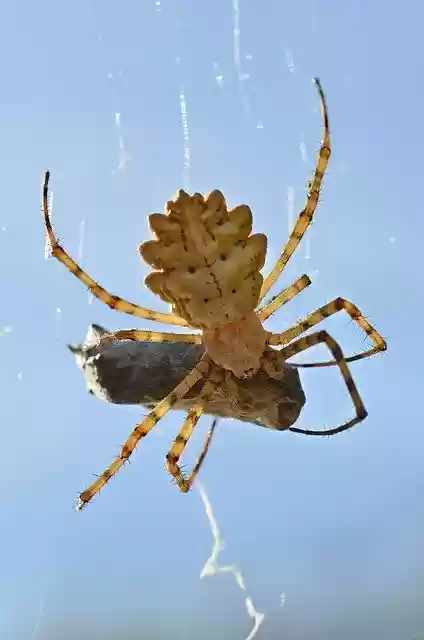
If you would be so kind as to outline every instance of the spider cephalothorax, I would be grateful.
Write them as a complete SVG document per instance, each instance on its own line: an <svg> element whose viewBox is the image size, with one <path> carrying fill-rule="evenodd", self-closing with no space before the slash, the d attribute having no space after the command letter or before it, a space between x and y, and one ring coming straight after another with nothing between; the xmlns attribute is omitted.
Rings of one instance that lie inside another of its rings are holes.
<svg viewBox="0 0 424 640"><path fill-rule="evenodd" d="M324 133L313 177L309 184L305 207L300 213L288 240L272 269L264 280L261 271L265 261L267 242L263 234L252 234L252 215L249 206L240 205L228 211L224 196L217 189L205 197L197 193L192 196L181 190L176 199L167 203L165 214L154 213L149 217L150 226L157 239L142 243L140 250L142 258L157 270L147 276L145 282L150 290L171 305L172 313L155 312L110 294L86 273L81 268L59 244L53 231L48 209L48 186L50 174L46 171L43 190L44 220L52 254L89 288L92 294L113 309L148 320L201 330L192 334L176 334L133 329L114 332L101 338L100 342L127 340L203 344L205 351L197 364L186 376L134 429L115 460L79 497L78 510L91 500L128 459L141 438L201 380L203 386L166 458L167 467L182 491L188 491L206 455L214 429L209 431L202 451L190 475L185 477L177 463L199 419L212 396L225 383L237 403L240 393L234 379L249 377L262 368L271 377L282 377L285 360L320 343L326 344L333 356L332 361L293 365L306 367L338 366L355 409L355 416L345 423L332 429L312 431L289 427L291 431L313 435L330 435L348 429L365 418L367 414L347 364L385 350L386 343L354 304L339 297L280 333L267 332L262 322L311 283L305 274L262 306L261 302L274 284L297 247L311 222L317 206L321 185L331 152L327 111L323 92L319 80L315 79L320 99ZM366 332L374 346L346 359L338 343L324 330L299 337L326 318L343 310Z"/></svg>

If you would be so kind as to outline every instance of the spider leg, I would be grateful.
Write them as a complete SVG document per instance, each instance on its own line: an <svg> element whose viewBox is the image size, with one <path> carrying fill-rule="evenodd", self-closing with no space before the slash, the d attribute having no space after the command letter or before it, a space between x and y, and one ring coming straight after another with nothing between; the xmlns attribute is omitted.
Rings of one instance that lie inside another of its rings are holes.
<svg viewBox="0 0 424 640"><path fill-rule="evenodd" d="M202 450L197 459L192 471L189 475L187 482L191 486L199 471L205 459L208 452L211 441L216 427L219 421L216 417L212 422L212 423L206 435L202 449Z"/></svg>
<svg viewBox="0 0 424 640"><path fill-rule="evenodd" d="M213 373L211 377L205 384L200 396L196 401L201 403L191 408L188 413L186 419L179 432L171 448L166 456L166 467L168 471L174 478L180 490L185 493L189 491L194 480L206 456L214 430L216 426L217 420L214 420L205 440L202 450L198 458L192 471L186 479L178 463L178 462L201 416L204 413L203 402L207 403L215 391L216 388L221 381L222 377Z"/></svg>
<svg viewBox="0 0 424 640"><path fill-rule="evenodd" d="M257 313L262 323L266 320L282 306L291 300L304 289L311 284L310 278L305 274L304 274L288 287L283 290L278 294L272 297L267 304L258 310Z"/></svg>
<svg viewBox="0 0 424 640"><path fill-rule="evenodd" d="M178 342L196 344L201 344L202 342L201 334L182 334L132 329L120 330L106 334L99 339L98 346L102 346L103 344L115 341L122 341L126 340L152 342L159 343L166 342L173 343Z"/></svg>
<svg viewBox="0 0 424 640"><path fill-rule="evenodd" d="M141 422L136 425L125 443L122 447L119 455L105 471L84 491L79 496L76 509L81 510L106 484L119 470L129 458L134 450L140 439L146 436L159 421L179 400L185 396L190 389L199 380L207 374L211 366L208 360L202 358L186 377L178 384L173 391L160 402L156 406Z"/></svg>
<svg viewBox="0 0 424 640"><path fill-rule="evenodd" d="M326 343L333 355L343 377L350 396L355 407L356 415L354 418L335 428L317 431L304 430L299 428L289 427L289 430L298 433L302 433L308 435L332 435L343 431L349 429L366 418L367 413L341 349L337 342L329 335L327 331L320 331L304 337L285 347L278 353L286 360L296 354L308 349L313 346L320 343Z"/></svg>
<svg viewBox="0 0 424 640"><path fill-rule="evenodd" d="M44 180L42 198L42 206L45 226L52 255L58 259L70 272L86 286L93 295L111 308L124 313L152 321L181 326L188 326L188 323L183 319L171 313L161 312L157 312L143 307L111 294L100 285L86 273L60 245L53 230L48 205L48 187L50 176L50 172L46 170Z"/></svg>
<svg viewBox="0 0 424 640"><path fill-rule="evenodd" d="M349 315L352 320L360 326L374 344L373 348L364 351L356 355L345 358L346 362L353 362L373 355L386 350L388 346L382 337L366 319L355 305L344 298L339 297L315 311L292 327L280 333L270 333L269 344L273 346L286 344L309 329L316 325L325 319L343 310ZM317 367L338 365L337 361L333 361L304 364L291 363L292 366L301 367Z"/></svg>
<svg viewBox="0 0 424 640"><path fill-rule="evenodd" d="M327 108L324 94L319 80L315 77L314 81L318 91L319 96L324 129L324 133L319 152L315 171L309 186L306 203L298 218L291 234L280 256L277 260L271 271L265 279L263 283L260 295L261 301L273 285L296 249L312 220L317 206L322 182L328 163L331 152L330 137Z"/></svg>

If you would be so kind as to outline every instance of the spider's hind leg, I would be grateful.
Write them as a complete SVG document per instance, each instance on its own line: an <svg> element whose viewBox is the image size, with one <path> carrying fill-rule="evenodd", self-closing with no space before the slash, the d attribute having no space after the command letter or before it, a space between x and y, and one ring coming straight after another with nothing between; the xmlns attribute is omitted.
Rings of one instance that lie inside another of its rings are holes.
<svg viewBox="0 0 424 640"><path fill-rule="evenodd" d="M189 491L207 455L215 429L218 423L218 418L215 418L212 423L206 435L202 449L191 472L186 479L180 467L177 463L179 456L176 459L171 457L171 452L168 453L166 459L166 468L171 475L182 492L185 493ZM176 440L173 446L173 450L175 446L182 444ZM197 416L194 423L193 428L197 423L200 416ZM182 453L182 449L179 454L180 456ZM189 420L189 414L186 419Z"/></svg>
<svg viewBox="0 0 424 640"><path fill-rule="evenodd" d="M212 437L218 421L214 420L208 432L201 452L189 476L185 477L178 463L179 460L200 418L204 411L203 404L206 404L214 393L217 386L221 383L223 376L216 370L212 372L211 377L205 384L200 396L196 400L196 405L189 410L186 419L179 432L171 448L166 456L166 467L168 471L173 477L180 490L185 493L189 491L202 465L208 451Z"/></svg>
<svg viewBox="0 0 424 640"><path fill-rule="evenodd" d="M134 428L132 432L122 447L120 453L106 470L84 491L79 496L77 506L77 510L81 510L106 484L120 469L130 457L139 441L148 434L165 414L175 406L202 377L207 377L211 365L209 361L202 358L186 377L179 383L172 392L156 405L156 407L139 423Z"/></svg>
<svg viewBox="0 0 424 640"><path fill-rule="evenodd" d="M344 380L350 396L355 407L356 415L354 418L335 428L331 429L316 431L305 430L293 427L289 427L290 432L291 431L308 435L332 435L347 430L363 420L367 417L367 412L363 403L341 349L337 342L329 335L327 331L319 331L299 339L279 351L279 355L286 360L297 354L314 346L320 343L325 343L331 351Z"/></svg>

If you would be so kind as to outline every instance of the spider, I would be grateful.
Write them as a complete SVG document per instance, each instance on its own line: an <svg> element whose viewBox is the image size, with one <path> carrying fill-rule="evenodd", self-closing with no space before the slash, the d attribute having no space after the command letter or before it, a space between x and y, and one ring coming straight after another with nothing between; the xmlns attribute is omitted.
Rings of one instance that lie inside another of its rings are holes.
<svg viewBox="0 0 424 640"><path fill-rule="evenodd" d="M293 365L301 367L338 366L355 409L355 417L332 429L313 431L291 427L291 431L311 435L331 435L348 429L366 418L367 413L347 364L387 349L386 343L353 303L339 297L321 307L293 326L279 333L267 332L262 323L312 282L305 274L261 306L262 301L277 280L311 223L318 203L321 185L331 152L327 107L320 81L315 77L323 124L323 136L314 173L310 182L304 208L300 213L288 240L270 272L265 278L261 273L266 258L267 238L263 233L252 234L252 214L248 205L240 205L228 211L224 195L216 189L206 196L196 193L191 196L181 189L174 200L167 201L165 214L154 213L149 216L150 227L156 239L144 242L138 248L143 260L155 269L145 277L145 286L171 306L171 313L153 311L111 294L87 274L59 244L52 227L48 205L49 170L45 174L42 198L44 221L51 253L90 290L93 295L113 309L151 321L195 329L197 333L178 334L134 329L116 331L103 337L100 341L121 340L198 343L204 346L203 355L186 377L136 425L114 461L79 497L76 508L80 510L91 500L128 460L141 438L145 437L164 415L200 381L203 385L166 457L166 467L182 492L188 492L207 453L216 422L209 430L201 453L189 475L183 474L178 462L207 403L219 385L227 384L237 402L237 386L234 379L252 376L261 368L274 378L282 377L284 361L322 342L327 346L333 357L330 361ZM339 344L323 329L301 337L305 332L342 309L371 339L374 346L350 357L345 357Z"/></svg>

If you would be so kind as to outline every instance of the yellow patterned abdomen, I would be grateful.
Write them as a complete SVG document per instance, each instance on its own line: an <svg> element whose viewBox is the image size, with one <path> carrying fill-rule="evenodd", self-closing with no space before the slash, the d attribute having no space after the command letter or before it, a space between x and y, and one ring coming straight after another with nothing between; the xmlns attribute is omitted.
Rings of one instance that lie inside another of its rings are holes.
<svg viewBox="0 0 424 640"><path fill-rule="evenodd" d="M225 198L219 190L212 191L207 197L197 193L192 196L180 189L177 199L166 204L167 214L153 214L149 216L150 227L157 239L142 243L139 248L142 258L156 270L145 278L145 285L163 300L171 305L173 312L186 320L193 328L210 329L242 319L257 306L263 279L260 271L264 265L267 246L266 236L262 234L252 234L252 213L248 206L241 204L228 212Z"/></svg>

